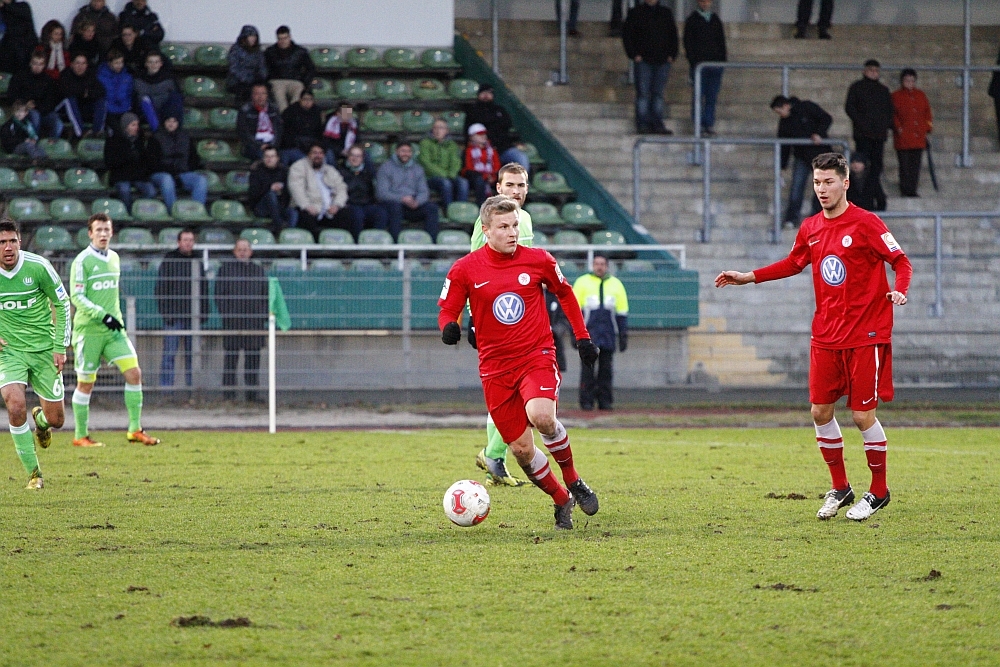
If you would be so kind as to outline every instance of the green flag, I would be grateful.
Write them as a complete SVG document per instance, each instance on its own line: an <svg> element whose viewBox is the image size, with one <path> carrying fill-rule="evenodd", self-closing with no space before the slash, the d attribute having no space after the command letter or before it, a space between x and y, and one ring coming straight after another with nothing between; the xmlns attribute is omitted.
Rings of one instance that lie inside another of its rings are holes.
<svg viewBox="0 0 1000 667"><path fill-rule="evenodd" d="M291 327L291 321L281 286L279 280L275 277L269 277L269 312L275 316L276 326L283 331L288 331Z"/></svg>

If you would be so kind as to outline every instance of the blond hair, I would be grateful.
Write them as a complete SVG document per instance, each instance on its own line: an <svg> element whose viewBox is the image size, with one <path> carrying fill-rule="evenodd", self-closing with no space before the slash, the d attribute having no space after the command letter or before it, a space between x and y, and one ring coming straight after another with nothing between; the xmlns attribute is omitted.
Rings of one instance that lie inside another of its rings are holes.
<svg viewBox="0 0 1000 667"><path fill-rule="evenodd" d="M517 202L507 195L497 195L488 198L483 204L480 210L480 218L483 224L488 227L492 224L492 220L496 215L500 215L508 213L517 213L519 209Z"/></svg>

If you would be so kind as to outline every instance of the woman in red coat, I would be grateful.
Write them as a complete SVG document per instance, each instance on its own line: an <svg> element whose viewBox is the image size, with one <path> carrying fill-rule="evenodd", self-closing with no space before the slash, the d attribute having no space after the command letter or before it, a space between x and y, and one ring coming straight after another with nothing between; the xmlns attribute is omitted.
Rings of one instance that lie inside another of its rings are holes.
<svg viewBox="0 0 1000 667"><path fill-rule="evenodd" d="M916 197L923 151L927 144L926 135L932 131L932 114L928 99L924 92L915 87L917 75L914 69L904 69L901 74L901 87L891 95L894 108L894 144L898 159L901 196L908 197Z"/></svg>

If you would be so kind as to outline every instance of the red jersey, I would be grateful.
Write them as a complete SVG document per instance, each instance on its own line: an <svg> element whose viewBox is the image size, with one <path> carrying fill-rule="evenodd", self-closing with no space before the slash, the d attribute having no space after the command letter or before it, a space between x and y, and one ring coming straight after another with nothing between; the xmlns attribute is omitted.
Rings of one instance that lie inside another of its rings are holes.
<svg viewBox="0 0 1000 667"><path fill-rule="evenodd" d="M501 254L486 245L458 260L449 270L439 300L439 329L457 320L467 301L475 324L481 378L504 373L512 366L544 354L554 359L554 343L542 285L557 296L569 320L577 339L589 338L582 314L571 287L564 278L554 257L545 250L518 245L512 255Z"/></svg>
<svg viewBox="0 0 1000 667"><path fill-rule="evenodd" d="M885 295L890 291L883 262L889 262L895 273L895 291L906 294L912 274L912 265L881 219L876 215L849 203L847 210L837 218L827 219L822 212L804 220L788 258L754 271L757 284L798 274L811 262L816 305L812 327L812 345L828 349L846 349L890 342L893 322L892 303Z"/></svg>

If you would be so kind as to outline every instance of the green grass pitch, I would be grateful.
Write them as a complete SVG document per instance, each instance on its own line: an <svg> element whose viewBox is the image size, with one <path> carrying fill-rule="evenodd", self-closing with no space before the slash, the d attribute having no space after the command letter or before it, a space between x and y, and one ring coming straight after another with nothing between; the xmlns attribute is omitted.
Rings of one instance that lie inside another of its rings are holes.
<svg viewBox="0 0 1000 667"><path fill-rule="evenodd" d="M601 512L589 519L577 511L575 531L555 534L549 500L536 488L492 489L492 513L484 524L467 530L450 525L441 510L443 492L455 479L481 477L473 461L484 435L470 430L304 432L300 433L166 432L159 448L129 447L117 433L103 450L73 450L64 431L41 456L47 487L32 493L7 440L0 499L0 665L312 664L379 665L855 665L1000 665L1000 539L997 465L1000 429L906 429L889 426L889 477L894 501L867 523L814 519L829 478L810 429L570 430L579 470L601 497ZM857 490L866 491L869 477L858 432L845 427L848 471ZM250 627L177 627L177 618L198 615L217 622L246 617Z"/></svg>

